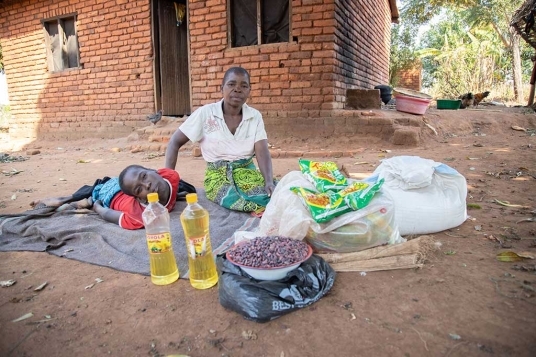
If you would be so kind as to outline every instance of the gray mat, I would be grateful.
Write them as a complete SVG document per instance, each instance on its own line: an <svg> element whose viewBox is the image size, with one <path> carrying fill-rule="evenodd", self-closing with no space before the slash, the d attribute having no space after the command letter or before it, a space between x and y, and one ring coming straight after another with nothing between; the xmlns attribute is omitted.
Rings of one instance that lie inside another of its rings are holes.
<svg viewBox="0 0 536 357"><path fill-rule="evenodd" d="M95 213L89 210L54 212L48 207L24 212L20 214L0 215L0 251L46 251L54 255L111 268L122 271L149 275L149 259L144 230L127 231L114 224L106 222ZM198 190L199 203L210 213L210 230L212 246L215 254L223 252L233 244L232 236L236 230L253 230L258 226L260 219L253 217L249 214L229 210L207 200L203 190ZM171 214L171 232L174 250L181 277L187 277L188 265L184 236L180 222L180 214L186 206L186 202L179 200Z"/></svg>

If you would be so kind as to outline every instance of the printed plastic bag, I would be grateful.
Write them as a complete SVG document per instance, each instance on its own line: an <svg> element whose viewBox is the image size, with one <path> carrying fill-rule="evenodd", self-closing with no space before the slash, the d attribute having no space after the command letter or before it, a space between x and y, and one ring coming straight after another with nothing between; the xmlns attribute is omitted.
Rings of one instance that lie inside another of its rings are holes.
<svg viewBox="0 0 536 357"><path fill-rule="evenodd" d="M218 255L217 260L218 270L220 274L218 283L219 299L221 306L243 315L246 319L258 322L266 322L307 306L317 301L322 297L332 288L336 274L329 264L319 257L314 255L304 262L297 268L287 273L286 278L275 281L260 281L252 278L226 259L224 255Z"/></svg>
<svg viewBox="0 0 536 357"><path fill-rule="evenodd" d="M347 178L341 174L337 167L336 163L330 161L320 162L300 159L299 164L301 171L307 178L310 182L314 184L317 190L322 193L329 191L337 191L343 189L347 186Z"/></svg>
<svg viewBox="0 0 536 357"><path fill-rule="evenodd" d="M374 196L380 189L384 180L380 180L372 185L364 182L354 182L346 185L346 187L337 192L327 191L323 193L319 193L310 189L301 187L290 187L291 191L299 195L302 199L303 204L308 208L314 220L318 223L324 223L329 221L334 218L349 212L364 208L368 205Z"/></svg>

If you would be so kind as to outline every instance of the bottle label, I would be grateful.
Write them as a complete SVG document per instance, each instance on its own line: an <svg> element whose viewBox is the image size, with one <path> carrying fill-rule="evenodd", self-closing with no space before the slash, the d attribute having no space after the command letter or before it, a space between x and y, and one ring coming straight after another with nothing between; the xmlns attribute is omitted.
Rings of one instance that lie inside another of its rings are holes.
<svg viewBox="0 0 536 357"><path fill-rule="evenodd" d="M200 236L202 237L188 238L189 247L188 251L191 258L194 259L204 256L206 252L207 248L207 236Z"/></svg>
<svg viewBox="0 0 536 357"><path fill-rule="evenodd" d="M171 236L169 232L164 233L154 234L146 234L147 240L148 248L151 253L163 253L171 250Z"/></svg>

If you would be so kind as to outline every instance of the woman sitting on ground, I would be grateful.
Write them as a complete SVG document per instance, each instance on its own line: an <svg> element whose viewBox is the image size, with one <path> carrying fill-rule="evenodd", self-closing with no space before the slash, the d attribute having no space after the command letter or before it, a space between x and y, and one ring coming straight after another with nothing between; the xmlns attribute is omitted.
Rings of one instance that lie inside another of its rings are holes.
<svg viewBox="0 0 536 357"><path fill-rule="evenodd" d="M93 186L84 186L72 195L34 201L29 204L35 208L50 207L57 207L58 211L73 209L91 208L106 221L117 224L123 228L132 230L143 228L142 214L147 203L147 193L158 192L160 203L170 211L174 208L176 202L180 179L179 174L174 170L164 168L157 170L150 169L137 165L130 165L123 170L118 177L111 178L107 177L97 180Z"/></svg>
<svg viewBox="0 0 536 357"><path fill-rule="evenodd" d="M204 187L208 199L224 207L234 210L259 213L264 210L275 188L271 160L264 123L260 112L245 104L250 94L250 77L248 72L240 67L232 67L226 71L222 84L223 99L216 103L205 105L193 112L172 136L166 150L165 167L175 169L179 149L190 140L199 143L203 157L207 164L205 172ZM261 171L259 172L252 160L254 155Z"/></svg>

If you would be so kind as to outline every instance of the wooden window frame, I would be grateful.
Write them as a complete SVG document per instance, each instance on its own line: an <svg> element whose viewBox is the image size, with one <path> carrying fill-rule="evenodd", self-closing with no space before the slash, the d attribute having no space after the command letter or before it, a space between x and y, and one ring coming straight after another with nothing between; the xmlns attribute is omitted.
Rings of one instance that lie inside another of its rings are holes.
<svg viewBox="0 0 536 357"><path fill-rule="evenodd" d="M288 0L289 2L289 34L289 38L288 42L262 43L262 2L271 0L256 0L257 16L257 44L252 46L270 45L285 44L294 42L292 35L292 0ZM247 46L233 46L232 33L233 24L232 5L232 0L227 0L227 25L228 48L236 48L249 47Z"/></svg>
<svg viewBox="0 0 536 357"><path fill-rule="evenodd" d="M80 63L80 49L78 40L77 21L77 13L63 14L65 15L56 16L41 20L45 39L48 71L54 73L76 69L80 69L83 67ZM62 68L55 68L52 48L51 37L49 31L50 26L57 26L58 34L61 40L62 51L67 53L63 27L62 24L66 19L72 19L74 27L74 34L76 41L76 65L69 67L68 61L62 56Z"/></svg>

